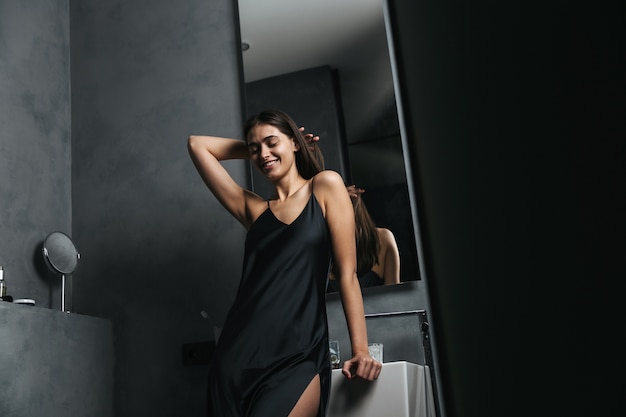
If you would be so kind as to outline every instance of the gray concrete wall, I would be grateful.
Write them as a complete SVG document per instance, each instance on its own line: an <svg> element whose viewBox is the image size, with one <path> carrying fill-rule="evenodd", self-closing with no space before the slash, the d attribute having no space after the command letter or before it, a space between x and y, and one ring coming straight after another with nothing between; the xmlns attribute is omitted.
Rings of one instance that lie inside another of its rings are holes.
<svg viewBox="0 0 626 417"><path fill-rule="evenodd" d="M16 298L32 298L39 306L59 309L61 304L60 276L48 273L43 263L41 245L47 234L56 230L71 234L71 200L70 89L70 49L68 0L55 1L37 0L26 2L18 0L1 0L0 5L0 263L4 268L9 294Z"/></svg>
<svg viewBox="0 0 626 417"><path fill-rule="evenodd" d="M79 312L113 319L116 337L116 416L191 416L204 414L207 366L183 367L182 344L213 339L213 322L200 317L203 309L221 326L238 285L245 231L215 200L197 174L185 149L188 134L209 134L240 137L243 115L241 56L235 0L173 2L169 1L116 0L107 2L73 1L71 5L73 191L74 237L82 255L80 270L74 276L73 309ZM247 162L237 161L227 164L235 179L245 186L249 176Z"/></svg>
<svg viewBox="0 0 626 417"><path fill-rule="evenodd" d="M9 296L34 299L37 307L0 302L0 411L2 417L41 416L74 416L113 417L113 338L111 321L61 312L61 277L46 270L40 247L47 234L53 231L72 232L71 191L69 2L2 0L0 6L0 264L4 267Z"/></svg>
<svg viewBox="0 0 626 417"><path fill-rule="evenodd" d="M7 417L44 416L49 417L113 417L113 363L114 359L113 344L113 329L111 321L103 319L5 302L0 304L0 416Z"/></svg>

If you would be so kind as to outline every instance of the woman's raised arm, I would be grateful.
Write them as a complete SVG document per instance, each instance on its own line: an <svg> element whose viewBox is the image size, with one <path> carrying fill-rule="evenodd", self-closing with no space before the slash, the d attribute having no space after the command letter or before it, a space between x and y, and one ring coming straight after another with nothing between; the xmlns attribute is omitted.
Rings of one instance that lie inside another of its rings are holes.
<svg viewBox="0 0 626 417"><path fill-rule="evenodd" d="M204 182L222 205L241 223L248 229L250 222L250 216L248 216L247 201L253 194L236 183L222 165L220 161L232 159L249 159L249 152L245 141L220 137L191 135L188 140L188 151L195 166Z"/></svg>

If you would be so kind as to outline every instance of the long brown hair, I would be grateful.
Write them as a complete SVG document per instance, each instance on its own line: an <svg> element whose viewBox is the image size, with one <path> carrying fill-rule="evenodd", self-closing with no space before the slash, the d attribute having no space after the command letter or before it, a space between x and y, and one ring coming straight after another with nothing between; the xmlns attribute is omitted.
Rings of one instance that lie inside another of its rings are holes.
<svg viewBox="0 0 626 417"><path fill-rule="evenodd" d="M247 140L251 129L260 124L270 125L276 127L279 131L295 141L299 147L299 151L295 154L297 170L303 178L308 180L314 176L322 170L316 158L310 150L302 134L295 123L289 115L279 110L265 110L251 117L247 120L244 126L244 136Z"/></svg>
<svg viewBox="0 0 626 417"><path fill-rule="evenodd" d="M378 255L381 245L376 226L367 209L360 195L356 197L352 197L355 219L356 248L357 254L357 275L360 276L370 270L374 265L378 263Z"/></svg>

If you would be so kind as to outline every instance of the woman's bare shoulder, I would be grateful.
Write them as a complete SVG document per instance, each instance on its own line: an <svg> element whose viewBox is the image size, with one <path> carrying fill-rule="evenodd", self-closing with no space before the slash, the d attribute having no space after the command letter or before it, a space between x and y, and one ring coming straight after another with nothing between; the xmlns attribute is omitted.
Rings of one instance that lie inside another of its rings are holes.
<svg viewBox="0 0 626 417"><path fill-rule="evenodd" d="M342 178L340 174L331 170L326 170L318 173L312 179L313 192L323 211L324 217L327 217L329 207L333 207L333 212L335 207L351 207L349 196Z"/></svg>
<svg viewBox="0 0 626 417"><path fill-rule="evenodd" d="M321 187L322 188L331 190L340 187L345 189L345 185L343 179L339 173L335 171L331 170L325 170L316 174L312 179L313 184L316 190Z"/></svg>
<svg viewBox="0 0 626 417"><path fill-rule="evenodd" d="M377 230L381 243L386 244L396 244L395 237L392 231L386 228L377 227Z"/></svg>

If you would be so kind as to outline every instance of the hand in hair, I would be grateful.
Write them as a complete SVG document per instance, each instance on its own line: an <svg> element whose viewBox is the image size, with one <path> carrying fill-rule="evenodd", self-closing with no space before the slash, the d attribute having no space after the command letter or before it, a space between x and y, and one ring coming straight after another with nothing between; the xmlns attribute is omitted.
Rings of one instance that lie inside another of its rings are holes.
<svg viewBox="0 0 626 417"><path fill-rule="evenodd" d="M355 199L365 192L365 189L360 188L355 185L350 185L346 187L349 194L351 198Z"/></svg>
<svg viewBox="0 0 626 417"><path fill-rule="evenodd" d="M320 139L318 135L314 135L311 133L304 133L305 128L300 126L299 131L302 133L305 140L308 145L310 150L313 152L316 150L316 142Z"/></svg>

